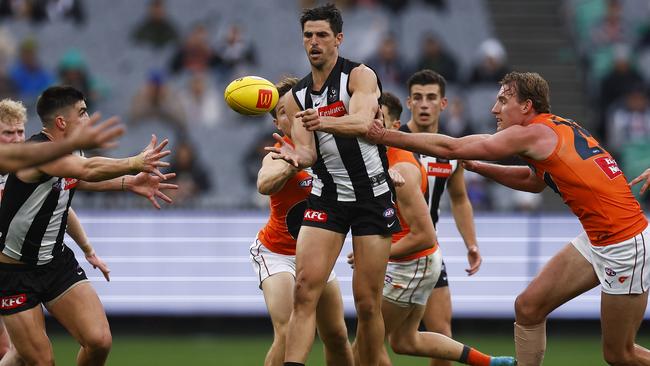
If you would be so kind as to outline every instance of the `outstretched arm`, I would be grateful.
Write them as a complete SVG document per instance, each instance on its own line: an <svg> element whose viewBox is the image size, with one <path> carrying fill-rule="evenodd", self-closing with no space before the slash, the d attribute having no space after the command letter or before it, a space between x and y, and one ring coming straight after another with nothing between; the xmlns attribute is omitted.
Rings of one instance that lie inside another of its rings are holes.
<svg viewBox="0 0 650 366"><path fill-rule="evenodd" d="M124 128L119 125L119 120L114 117L100 123L96 124L100 117L99 114L94 114L88 123L81 126L70 136L60 141L34 144L0 144L0 171L7 173L43 164L60 158L76 150L82 149L109 148L115 146L114 141L124 133Z"/></svg>
<svg viewBox="0 0 650 366"><path fill-rule="evenodd" d="M167 180L174 178L177 174L173 173L164 174L162 179L158 176L147 173L140 173L134 176L130 175L99 182L90 182L80 181L77 186L77 189L89 191L130 191L136 194L144 197L150 201L155 208L160 209L161 207L157 200L158 198L170 204L173 202L171 198L164 194L161 190L166 189L178 189L177 184L162 183L162 180Z"/></svg>
<svg viewBox="0 0 650 366"><path fill-rule="evenodd" d="M467 251L468 262L470 267L465 270L469 275L475 274L479 269L482 262L482 258L478 247L474 222L472 205L467 194L464 177L464 170L461 164L454 172L447 183L451 206L451 210L456 226L464 241Z"/></svg>
<svg viewBox="0 0 650 366"><path fill-rule="evenodd" d="M99 268L106 280L110 282L109 274L110 270L104 261L98 256L90 243L86 233L82 226L76 213L71 207L68 211L67 226L66 231L84 253L87 260L95 269Z"/></svg>
<svg viewBox="0 0 650 366"><path fill-rule="evenodd" d="M462 163L466 169L477 173L493 180L503 185L517 190L535 193L541 192L546 188L546 184L543 180L539 179L529 167L523 166L506 166L482 162L472 161L466 161Z"/></svg>
<svg viewBox="0 0 650 366"><path fill-rule="evenodd" d="M257 186L259 193L266 195L270 195L279 191L284 187L285 183L299 171L296 167L283 160L274 160L272 157L272 153L268 153L264 158L260 169L258 173L257 182Z"/></svg>

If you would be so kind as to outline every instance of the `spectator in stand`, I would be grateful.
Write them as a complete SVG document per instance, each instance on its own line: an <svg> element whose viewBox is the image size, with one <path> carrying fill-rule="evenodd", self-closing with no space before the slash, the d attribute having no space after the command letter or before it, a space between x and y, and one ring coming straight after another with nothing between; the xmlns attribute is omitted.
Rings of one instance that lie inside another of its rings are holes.
<svg viewBox="0 0 650 366"><path fill-rule="evenodd" d="M252 66L256 65L256 54L252 43L244 38L240 25L232 24L229 28L225 39L220 48L225 80L229 80L235 77L246 75Z"/></svg>
<svg viewBox="0 0 650 366"><path fill-rule="evenodd" d="M407 71L398 52L398 48L397 41L394 35L389 34L380 42L379 47L375 55L369 59L366 63L369 66L376 72L379 80L384 84L402 85L405 81L405 76Z"/></svg>
<svg viewBox="0 0 650 366"><path fill-rule="evenodd" d="M0 18L9 17L16 19L26 19L36 24L63 19L70 19L77 25L84 25L86 18L85 12L80 0L0 0Z"/></svg>
<svg viewBox="0 0 650 366"><path fill-rule="evenodd" d="M15 56L16 48L15 42L13 36L7 27L0 27L0 100L8 98L11 99L17 99L17 94L18 92L17 87L8 74L8 68L10 61Z"/></svg>
<svg viewBox="0 0 650 366"><path fill-rule="evenodd" d="M443 46L440 39L432 33L426 33L423 38L421 49L422 51L417 64L417 69L419 70L428 69L433 70L444 76L448 82L458 82L458 65L455 59Z"/></svg>
<svg viewBox="0 0 650 366"><path fill-rule="evenodd" d="M166 123L178 133L184 132L186 127L186 120L184 111L178 95L167 82L165 76L161 71L152 70L146 82L133 98L130 109L129 115L131 123L136 123L153 119Z"/></svg>
<svg viewBox="0 0 650 366"><path fill-rule="evenodd" d="M175 26L169 18L166 10L164 0L150 0L146 17L139 22L134 28L131 34L131 38L135 43L149 45L155 48L162 48L169 44L177 41L178 37L178 33Z"/></svg>
<svg viewBox="0 0 650 366"><path fill-rule="evenodd" d="M212 82L208 76L203 73L197 73L192 74L188 79L186 87L180 92L180 96L186 116L192 116L192 120L187 122L209 127L213 127L217 125L224 106L222 102L222 98L217 92Z"/></svg>
<svg viewBox="0 0 650 366"><path fill-rule="evenodd" d="M25 103L29 105L48 87L54 83L54 76L42 66L38 58L38 45L34 39L28 38L22 42L19 48L19 58L11 68L9 73L10 77L17 87L20 97Z"/></svg>
<svg viewBox="0 0 650 366"><path fill-rule="evenodd" d="M454 137L461 137L475 133L472 127L471 121L468 118L465 113L463 100L457 97L455 98L451 98L447 109L449 111L446 116L442 119L442 123L440 125L440 133Z"/></svg>
<svg viewBox="0 0 650 366"><path fill-rule="evenodd" d="M64 53L58 64L58 71L59 83L63 85L69 85L80 91L85 95L87 107L91 110L101 98L103 93L100 84L95 78L90 75L86 62L79 50L75 49L70 49Z"/></svg>
<svg viewBox="0 0 650 366"><path fill-rule="evenodd" d="M177 173L173 183L178 184L178 190L170 191L171 197L176 205L191 204L196 197L212 189L212 185L208 171L201 163L191 142L186 139L180 139L175 148L175 155L170 164L170 171Z"/></svg>
<svg viewBox="0 0 650 366"><path fill-rule="evenodd" d="M479 62L474 67L471 72L468 82L470 85L474 85L486 83L493 85L497 84L509 71L506 61L506 52L501 42L495 39L487 39L481 43L478 50L479 56Z"/></svg>
<svg viewBox="0 0 650 366"><path fill-rule="evenodd" d="M199 23L194 26L187 37L183 41L171 59L170 66L172 73L178 73L183 71L194 72L206 72L222 63L221 57L213 48L210 44L208 30L204 24Z"/></svg>
<svg viewBox="0 0 650 366"><path fill-rule="evenodd" d="M599 103L601 117L597 129L597 133L603 140L608 141L606 134L608 132L605 120L606 114L612 104L629 92L631 87L644 82L642 77L638 71L632 66L629 46L620 44L614 47L614 62L612 70L601 80Z"/></svg>
<svg viewBox="0 0 650 366"><path fill-rule="evenodd" d="M631 87L629 92L624 96L621 104L613 109L607 122L607 147L614 153L618 154L622 153L625 146L638 143L645 144L650 144L650 105L647 92L642 84L638 83Z"/></svg>
<svg viewBox="0 0 650 366"><path fill-rule="evenodd" d="M595 24L591 33L591 42L593 47L608 47L620 43L626 43L631 39L631 35L623 19L623 8L620 0L607 0L605 13L602 19Z"/></svg>

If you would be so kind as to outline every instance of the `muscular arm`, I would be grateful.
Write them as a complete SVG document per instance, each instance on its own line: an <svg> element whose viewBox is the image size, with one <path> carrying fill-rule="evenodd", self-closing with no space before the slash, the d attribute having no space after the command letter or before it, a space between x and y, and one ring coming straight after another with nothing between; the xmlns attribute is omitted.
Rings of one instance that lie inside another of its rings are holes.
<svg viewBox="0 0 650 366"><path fill-rule="evenodd" d="M481 162L467 162L466 166L468 169L493 180L503 185L517 190L537 193L541 192L545 189L546 184L543 180L539 179L529 167L523 166L506 166Z"/></svg>
<svg viewBox="0 0 650 366"><path fill-rule="evenodd" d="M133 175L126 175L106 180L94 182L83 181L79 181L77 188L81 190L88 191L124 191L129 188L134 177Z"/></svg>
<svg viewBox="0 0 650 366"><path fill-rule="evenodd" d="M112 179L127 174L138 173L139 169L131 158L123 159L114 159L101 157L85 158L73 155L69 155L51 163L39 167L38 170L48 175L61 177L72 178L90 182L95 182Z"/></svg>
<svg viewBox="0 0 650 366"><path fill-rule="evenodd" d="M67 227L66 231L84 253L86 255L90 255L94 251L92 246L89 241L86 233L82 226L76 213L71 207L68 211Z"/></svg>
<svg viewBox="0 0 650 366"><path fill-rule="evenodd" d="M50 142L35 144L4 144L0 145L0 171L8 173L13 172L30 167L39 165L59 158L75 150L75 145L71 140L65 139L58 142Z"/></svg>
<svg viewBox="0 0 650 366"><path fill-rule="evenodd" d="M517 125L509 127L492 135L471 135L460 138L455 138L439 134L421 133L405 133L395 130L383 130L375 124L368 133L369 140L432 156L436 156L451 159L501 160L507 157L518 154L541 160L548 155L557 141L557 137L550 128L540 125L521 126Z"/></svg>
<svg viewBox="0 0 650 366"><path fill-rule="evenodd" d="M352 71L350 77L350 87L352 94L349 104L350 109L348 114L340 117L321 117L322 121L322 125L319 130L330 133L343 136L357 136L361 137L365 135L379 108L378 101L380 94L376 76L372 70L365 66L359 66Z"/></svg>
<svg viewBox="0 0 650 366"><path fill-rule="evenodd" d="M467 194L464 177L464 170L462 166L459 166L452 175L447 185L450 199L451 209L457 228L462 237L465 244L468 250L477 246L477 242L473 216L473 209Z"/></svg>
<svg viewBox="0 0 650 366"><path fill-rule="evenodd" d="M317 157L313 132L309 131L304 128L300 117L294 117L292 122L291 137L294 144L293 148L295 159L294 164L297 168L302 169L312 166L315 162ZM285 105L287 116L295 116L295 114L299 112L299 107L295 100L293 98Z"/></svg>
<svg viewBox="0 0 650 366"><path fill-rule="evenodd" d="M275 193L282 189L285 183L298 172L298 169L283 160L273 160L270 152L264 158L260 169L258 173L257 182L257 186L259 193L266 195L270 195Z"/></svg>
<svg viewBox="0 0 650 366"><path fill-rule="evenodd" d="M435 231L431 220L426 202L420 189L421 178L419 169L412 164L408 163L398 163L391 167L396 170L404 177L405 183L401 187L396 187L397 197L397 203L402 217L410 227L410 232L395 243L391 244L390 255L391 258L399 258L432 247L436 241Z"/></svg>

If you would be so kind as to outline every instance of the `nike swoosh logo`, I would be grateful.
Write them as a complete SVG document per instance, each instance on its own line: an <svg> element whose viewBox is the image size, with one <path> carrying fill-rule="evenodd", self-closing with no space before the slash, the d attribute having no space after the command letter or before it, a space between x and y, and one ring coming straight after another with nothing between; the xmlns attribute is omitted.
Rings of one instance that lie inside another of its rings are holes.
<svg viewBox="0 0 650 366"><path fill-rule="evenodd" d="M83 271L81 270L79 271L77 271L78 276L79 275L82 275L83 273Z"/></svg>
<svg viewBox="0 0 650 366"><path fill-rule="evenodd" d="M389 228L391 228L396 222L397 221L394 221L386 226Z"/></svg>

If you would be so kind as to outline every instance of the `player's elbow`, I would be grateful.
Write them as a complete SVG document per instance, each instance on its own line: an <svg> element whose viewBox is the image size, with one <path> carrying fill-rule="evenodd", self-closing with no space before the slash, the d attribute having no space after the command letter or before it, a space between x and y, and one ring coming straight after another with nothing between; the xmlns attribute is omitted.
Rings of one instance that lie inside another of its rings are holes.
<svg viewBox="0 0 650 366"><path fill-rule="evenodd" d="M277 192L276 191L271 183L267 181L262 179L258 179L257 184L257 189L260 194L265 195L270 195Z"/></svg>

